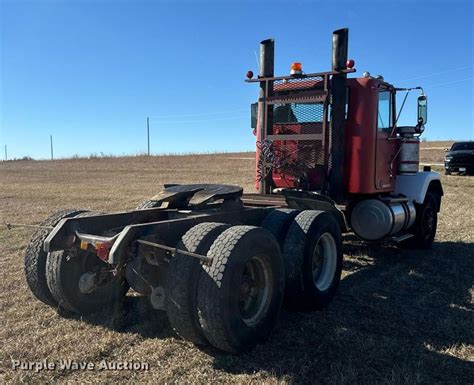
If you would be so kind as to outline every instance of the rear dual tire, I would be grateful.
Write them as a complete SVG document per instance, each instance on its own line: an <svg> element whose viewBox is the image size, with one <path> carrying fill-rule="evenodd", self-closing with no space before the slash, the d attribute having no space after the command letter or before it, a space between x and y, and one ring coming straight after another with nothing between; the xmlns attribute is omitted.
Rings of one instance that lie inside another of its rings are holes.
<svg viewBox="0 0 474 385"><path fill-rule="evenodd" d="M190 229L182 238L176 249L207 255L212 259L211 265L204 265L197 259L178 252L170 262L168 273L165 280L166 310L171 326L180 337L199 345L210 344L219 349L231 353L237 353L248 350L268 337L278 317L282 302L284 281L283 263L278 245L274 237L266 230L251 226L234 226L218 223L201 223Z"/></svg>
<svg viewBox="0 0 474 385"><path fill-rule="evenodd" d="M34 296L42 302L53 307L58 307L58 303L52 294L47 284L46 273L46 265L48 257L48 253L43 250L44 242L50 233L51 229L39 228L33 235L25 251L24 265L26 280L27 284ZM70 209L59 211L49 216L46 220L41 223L42 226L55 226L63 219L73 217L85 212L87 210Z"/></svg>
<svg viewBox="0 0 474 385"><path fill-rule="evenodd" d="M210 343L217 348L230 353L240 353L251 349L257 344L265 341L273 329L280 312L284 288L284 268L279 246L275 238L266 229L250 226L234 226L224 231L213 243L208 253L212 260L211 266L204 266L199 282L197 299L199 322L205 336Z"/></svg>
<svg viewBox="0 0 474 385"><path fill-rule="evenodd" d="M285 264L285 307L291 310L304 311L322 309L330 303L335 295L340 281L343 260L342 245L342 237L339 224L332 214L324 211L306 210L298 214L293 221L286 236L283 249L283 257Z"/></svg>
<svg viewBox="0 0 474 385"><path fill-rule="evenodd" d="M113 286L106 290L102 289L98 292L86 294L81 293L78 283L82 274L88 271L84 264L97 265L106 268L106 264L99 259L96 255L79 250L77 255L73 257L69 250L64 250L48 253L43 250L43 245L51 230L47 229L39 229L33 236L26 250L24 259L26 280L29 287L34 296L44 303L66 313L71 312L79 314L84 314L97 311L112 303L118 298L122 298L128 290L128 286L124 281L112 278ZM43 226L56 226L61 219L88 215L92 215L86 210L69 209L60 211L53 214L42 223Z"/></svg>
<svg viewBox="0 0 474 385"><path fill-rule="evenodd" d="M168 319L173 329L180 337L198 345L206 345L208 342L200 325L198 317L197 302L197 295L200 276L203 269L199 259L177 252L177 254L171 259L165 281L165 306ZM207 222L196 225L186 232L177 246L177 250L182 250L203 255L207 254L212 244L219 235L230 226L225 224Z"/></svg>
<svg viewBox="0 0 474 385"><path fill-rule="evenodd" d="M98 256L92 253L81 250L78 250L76 256L67 251L62 251L50 253L47 260L46 267L46 277L48 286L53 297L60 307L70 312L81 315L99 311L123 299L127 292L129 287L125 280L113 276L112 270L111 266L100 260ZM91 292L85 293L81 291L79 282L85 273L110 270L105 276L106 281Z"/></svg>
<svg viewBox="0 0 474 385"><path fill-rule="evenodd" d="M269 231L276 239L279 243L281 248L283 249L284 244L286 236L291 225L296 216L298 215L299 211L294 209L283 208L279 208L271 211L266 216L262 222L260 226Z"/></svg>

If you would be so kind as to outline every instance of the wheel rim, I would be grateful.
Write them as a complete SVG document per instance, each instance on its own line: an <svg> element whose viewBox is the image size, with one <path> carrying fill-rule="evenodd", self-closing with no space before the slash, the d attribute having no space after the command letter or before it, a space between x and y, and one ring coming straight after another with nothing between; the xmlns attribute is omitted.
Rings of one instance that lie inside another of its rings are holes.
<svg viewBox="0 0 474 385"><path fill-rule="evenodd" d="M243 322L248 326L254 326L259 323L266 313L272 296L273 278L270 265L266 258L259 256L253 256L246 264L243 270L240 282L239 293L239 309Z"/></svg>
<svg viewBox="0 0 474 385"><path fill-rule="evenodd" d="M94 254L80 250L77 255L68 258L69 260L74 259L76 263L77 285L77 289L82 297L92 299L93 296L104 294L104 291L111 289L115 280L111 272L105 272L108 270L107 265L103 262ZM87 292L83 292L81 288L81 280L87 274L97 274L97 280L92 291Z"/></svg>
<svg viewBox="0 0 474 385"><path fill-rule="evenodd" d="M333 237L330 233L323 233L320 237L315 246L313 251L312 266L313 282L317 289L324 291L330 287L333 281L337 265L337 250L336 243Z"/></svg>

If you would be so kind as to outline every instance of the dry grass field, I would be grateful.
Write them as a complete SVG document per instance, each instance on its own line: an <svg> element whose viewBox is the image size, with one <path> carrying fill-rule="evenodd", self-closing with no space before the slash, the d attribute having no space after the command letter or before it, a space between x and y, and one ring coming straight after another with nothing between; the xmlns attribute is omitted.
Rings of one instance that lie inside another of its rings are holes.
<svg viewBox="0 0 474 385"><path fill-rule="evenodd" d="M175 337L163 312L151 311L145 298L131 297L127 299L127 327L120 331L113 330L108 313L95 314L84 318L62 318L52 309L33 298L28 289L23 275L23 253L31 234L31 229L0 230L1 317L0 382L133 381L162 382L252 382L260 381L339 384L398 383L403 384L474 383L474 177L443 176L444 196L436 241L432 251L409 251L393 247L369 246L349 238L345 246L343 279L334 302L326 310L310 313L283 313L270 341L247 354L239 356L224 355L211 349L201 350ZM247 191L253 191L253 153L210 155L61 160L55 161L20 161L0 163L0 222L38 223L53 211L66 207L85 208L97 211L115 211L134 208L139 202L153 195L165 183L231 183L244 186ZM39 361L45 359L53 362L63 359L92 362L130 360L150 363L150 371L86 370L46 370L40 371L12 370L12 360ZM423 143L422 162L441 163L445 143Z"/></svg>

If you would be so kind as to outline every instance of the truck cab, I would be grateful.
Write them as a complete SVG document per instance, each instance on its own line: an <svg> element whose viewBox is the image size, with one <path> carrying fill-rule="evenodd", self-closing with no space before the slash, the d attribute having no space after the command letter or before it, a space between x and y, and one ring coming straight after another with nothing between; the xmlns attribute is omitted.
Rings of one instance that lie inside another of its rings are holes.
<svg viewBox="0 0 474 385"><path fill-rule="evenodd" d="M261 58L264 64L260 75L254 79L252 73L247 82L260 83L260 98L253 108L253 126L257 139L256 186L263 195L292 191L293 196L299 192L308 192L318 199L328 199L342 208L348 227L363 239L373 241L394 237L404 239L414 236L417 228L425 226L426 244L432 244L435 228L428 229L426 223L437 222L433 210L438 213L443 193L439 174L427 170L419 171L419 153L420 137L427 122L427 99L421 87L407 88L398 88L381 77L373 77L367 72L361 77L348 77L355 72L353 60L347 60L347 46L344 50L345 30L337 30L333 36L343 42L333 52L333 71L304 74L301 63L292 63L290 75L274 76L273 71L273 43L271 39L261 42ZM397 119L401 111L397 111L396 100L397 93L408 92L419 89L418 104L418 119L413 126L397 126ZM430 206L430 220L424 219L426 206ZM343 51L345 57L336 57ZM268 46L270 55L265 54Z"/></svg>

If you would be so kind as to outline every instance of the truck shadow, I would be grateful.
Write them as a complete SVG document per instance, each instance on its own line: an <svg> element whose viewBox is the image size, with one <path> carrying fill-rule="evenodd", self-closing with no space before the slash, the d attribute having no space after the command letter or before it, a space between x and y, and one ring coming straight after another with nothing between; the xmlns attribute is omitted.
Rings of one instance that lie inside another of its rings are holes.
<svg viewBox="0 0 474 385"><path fill-rule="evenodd" d="M72 318L81 319L90 324L104 327L122 333L134 333L146 338L165 338L175 336L164 311L157 310L153 309L147 296L132 296L128 295L122 304L121 311L114 308L105 308L101 311L96 313L82 316L63 314L64 316Z"/></svg>
<svg viewBox="0 0 474 385"><path fill-rule="evenodd" d="M474 373L471 347L474 343L472 291L474 280L474 244L450 242L437 242L430 251L405 250L395 247L364 244L348 236L346 240L343 276L338 293L330 306L322 311L299 313L283 311L279 321L269 341L242 355L229 355L210 348L203 350L213 357L213 368L234 374L250 374L265 372L284 380L297 383L457 383L471 383ZM82 318L87 322L127 333L135 333L148 338L166 338L174 335L164 312L151 309L148 298L127 296L120 325L114 325L110 312L105 311ZM450 354L454 348L459 359Z"/></svg>
<svg viewBox="0 0 474 385"><path fill-rule="evenodd" d="M363 244L349 239L345 246L344 276L338 294L331 305L322 311L307 313L283 312L279 323L270 340L249 353L241 356L230 356L214 352L214 368L236 374L264 371L290 382L333 383L375 382L394 383L469 383L474 377L474 364L470 361L469 348L474 342L472 294L474 269L474 244L447 242L435 243L432 250L426 251L403 250L398 248ZM466 359L456 358L450 354L454 348L457 355Z"/></svg>

